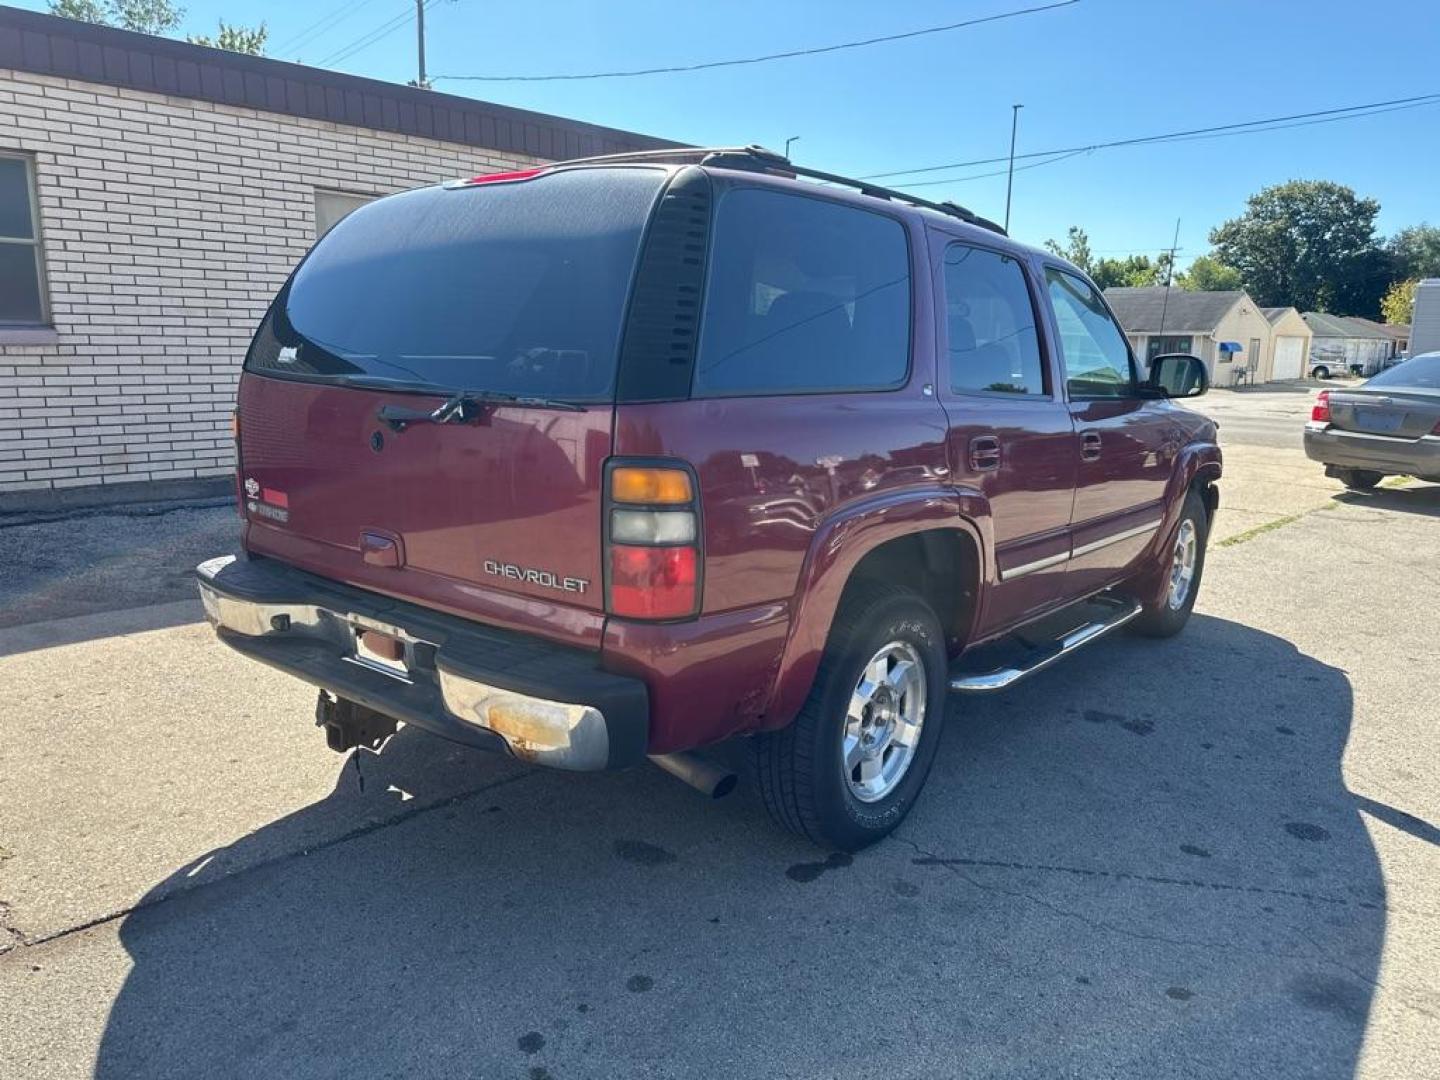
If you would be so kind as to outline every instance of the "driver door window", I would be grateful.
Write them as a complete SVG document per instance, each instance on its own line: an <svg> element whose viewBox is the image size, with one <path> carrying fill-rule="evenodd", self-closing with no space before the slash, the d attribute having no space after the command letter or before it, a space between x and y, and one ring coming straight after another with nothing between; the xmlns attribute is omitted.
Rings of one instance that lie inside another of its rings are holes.
<svg viewBox="0 0 1440 1080"><path fill-rule="evenodd" d="M1072 399L1120 398L1134 396L1136 382L1126 339L1096 291L1085 281L1071 274L1048 266L1046 273L1049 294L1055 315L1069 392Z"/></svg>

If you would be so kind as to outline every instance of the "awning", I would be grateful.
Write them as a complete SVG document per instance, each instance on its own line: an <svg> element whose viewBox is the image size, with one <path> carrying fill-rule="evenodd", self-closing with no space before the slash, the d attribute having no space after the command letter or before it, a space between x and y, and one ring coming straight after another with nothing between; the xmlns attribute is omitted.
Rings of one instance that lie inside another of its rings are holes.
<svg viewBox="0 0 1440 1080"><path fill-rule="evenodd" d="M1221 351L1230 352L1244 352L1243 346L1238 342L1225 342L1221 341L1218 346Z"/></svg>

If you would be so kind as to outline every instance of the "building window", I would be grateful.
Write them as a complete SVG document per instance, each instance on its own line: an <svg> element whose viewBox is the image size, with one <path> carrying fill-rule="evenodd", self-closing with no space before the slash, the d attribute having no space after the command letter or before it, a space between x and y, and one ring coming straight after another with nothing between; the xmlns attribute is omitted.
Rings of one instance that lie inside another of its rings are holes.
<svg viewBox="0 0 1440 1080"><path fill-rule="evenodd" d="M1193 336L1150 336L1147 343L1146 356L1147 365L1159 355L1174 354L1193 354Z"/></svg>
<svg viewBox="0 0 1440 1080"><path fill-rule="evenodd" d="M317 239L350 213L373 200L373 196L360 195L351 193L316 189L314 193L315 215L315 234Z"/></svg>
<svg viewBox="0 0 1440 1080"><path fill-rule="evenodd" d="M43 265L32 159L28 156L0 151L0 326L32 326L45 324L48 320L45 299Z"/></svg>

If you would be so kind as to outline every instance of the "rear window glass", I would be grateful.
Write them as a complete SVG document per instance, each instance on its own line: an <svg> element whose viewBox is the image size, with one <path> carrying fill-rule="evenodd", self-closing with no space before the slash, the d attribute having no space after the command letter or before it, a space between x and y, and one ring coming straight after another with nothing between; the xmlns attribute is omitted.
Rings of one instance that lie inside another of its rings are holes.
<svg viewBox="0 0 1440 1080"><path fill-rule="evenodd" d="M1369 386L1414 387L1426 389L1440 389L1440 354L1424 354L1404 361L1397 365L1369 379L1364 385Z"/></svg>
<svg viewBox="0 0 1440 1080"><path fill-rule="evenodd" d="M955 392L995 392L1028 395L1045 394L1042 363L1032 301L1023 270L1012 257L960 244L950 244L945 253L945 287L950 385Z"/></svg>
<svg viewBox="0 0 1440 1080"><path fill-rule="evenodd" d="M454 189L426 188L376 201L351 212L321 239L297 271L252 346L248 367L294 376L403 384L449 390L489 390L575 400L605 400L612 394L626 300L645 224L666 175L660 169L568 170L527 180Z"/></svg>
<svg viewBox="0 0 1440 1080"><path fill-rule="evenodd" d="M907 238L900 222L886 216L813 198L755 189L737 189L722 197L716 216L701 335L693 387L695 396L795 393L888 388L902 384L909 368L910 276Z"/></svg>

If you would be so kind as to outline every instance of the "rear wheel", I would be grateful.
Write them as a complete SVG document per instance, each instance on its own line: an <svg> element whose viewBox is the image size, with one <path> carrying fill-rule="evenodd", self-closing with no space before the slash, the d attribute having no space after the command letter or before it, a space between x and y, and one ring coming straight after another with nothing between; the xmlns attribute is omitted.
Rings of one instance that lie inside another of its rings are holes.
<svg viewBox="0 0 1440 1080"><path fill-rule="evenodd" d="M1204 502L1199 492L1193 488L1187 493L1166 564L1166 591L1162 600L1150 603L1131 625L1139 634L1154 637L1168 637L1178 633L1184 627L1193 609L1203 573L1209 521Z"/></svg>
<svg viewBox="0 0 1440 1080"><path fill-rule="evenodd" d="M850 592L837 616L810 694L795 721L787 728L753 739L755 769L762 798L775 823L828 847L852 852L880 840L904 819L922 788L937 749L946 706L946 658L942 630L932 610L915 593L865 582Z"/></svg>
<svg viewBox="0 0 1440 1080"><path fill-rule="evenodd" d="M1318 366L1312 372L1312 376L1320 380L1328 380L1330 373L1328 368L1324 366Z"/></svg>
<svg viewBox="0 0 1440 1080"><path fill-rule="evenodd" d="M1354 490L1367 491L1375 488L1385 476L1381 473L1367 470L1351 469L1338 470L1336 475L1347 488Z"/></svg>

